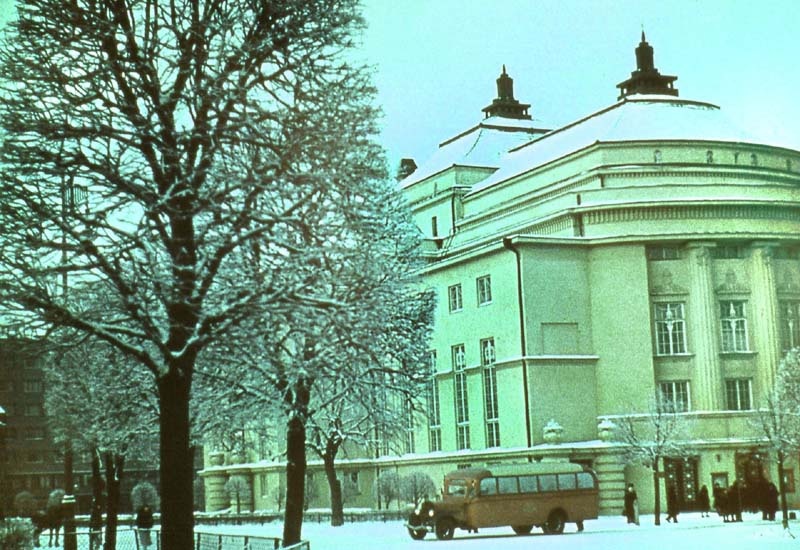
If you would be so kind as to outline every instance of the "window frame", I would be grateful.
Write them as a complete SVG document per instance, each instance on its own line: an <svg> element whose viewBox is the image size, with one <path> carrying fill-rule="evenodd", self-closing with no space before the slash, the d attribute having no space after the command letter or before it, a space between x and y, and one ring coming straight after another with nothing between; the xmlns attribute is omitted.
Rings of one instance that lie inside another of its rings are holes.
<svg viewBox="0 0 800 550"><path fill-rule="evenodd" d="M451 313L458 312L463 310L463 296L462 287L460 283L453 285L448 286L448 296L449 312Z"/></svg>
<svg viewBox="0 0 800 550"><path fill-rule="evenodd" d="M750 353L747 317L747 301L743 300L719 300L720 324L720 351L723 353Z"/></svg>
<svg viewBox="0 0 800 550"><path fill-rule="evenodd" d="M689 380L666 380L659 382L658 390L660 399L672 403L674 412L682 413L691 411L691 393ZM681 394L686 399L680 400L675 398ZM669 388L669 392L665 392L665 388ZM678 391L679 386L682 391ZM671 392L671 396L666 395Z"/></svg>
<svg viewBox="0 0 800 550"><path fill-rule="evenodd" d="M730 378L725 380L726 411L749 411L753 410L752 378ZM743 395L747 401L746 406L743 406ZM732 395L734 398L735 403L732 403ZM747 391L742 391L744 389Z"/></svg>
<svg viewBox="0 0 800 550"><path fill-rule="evenodd" d="M653 325L656 356L663 357L683 355L688 353L685 302L653 302ZM673 311L679 311L677 318Z"/></svg>
<svg viewBox="0 0 800 550"><path fill-rule="evenodd" d="M469 404L468 383L466 369L465 348L463 343L451 346L452 365L453 369L454 398L456 433L456 448L459 450L470 448Z"/></svg>
<svg viewBox="0 0 800 550"><path fill-rule="evenodd" d="M500 437L499 416L499 400L498 395L495 362L495 350L494 337L481 339L480 343L483 385L484 399L484 417L486 428L486 448L500 447L501 443Z"/></svg>
<svg viewBox="0 0 800 550"><path fill-rule="evenodd" d="M487 274L476 278L476 288L477 302L478 306L484 306L492 303L491 276Z"/></svg>

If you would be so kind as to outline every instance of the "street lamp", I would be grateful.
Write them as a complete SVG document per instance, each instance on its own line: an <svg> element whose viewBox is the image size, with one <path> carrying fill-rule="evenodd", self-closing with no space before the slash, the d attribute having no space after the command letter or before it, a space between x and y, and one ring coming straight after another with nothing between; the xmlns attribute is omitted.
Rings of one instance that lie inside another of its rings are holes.
<svg viewBox="0 0 800 550"><path fill-rule="evenodd" d="M0 521L5 520L4 508L7 492L5 488L6 459L5 446L7 426L7 417L5 409L0 405Z"/></svg>

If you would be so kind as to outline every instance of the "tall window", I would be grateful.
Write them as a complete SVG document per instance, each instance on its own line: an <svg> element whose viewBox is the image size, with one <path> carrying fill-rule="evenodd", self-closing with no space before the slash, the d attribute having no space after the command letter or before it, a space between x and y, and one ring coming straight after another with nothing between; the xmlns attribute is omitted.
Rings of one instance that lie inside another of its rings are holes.
<svg viewBox="0 0 800 550"><path fill-rule="evenodd" d="M726 382L726 397L728 410L752 410L752 402L751 379L728 379Z"/></svg>
<svg viewBox="0 0 800 550"><path fill-rule="evenodd" d="M647 258L652 261L676 260L680 258L678 246L652 246L647 248Z"/></svg>
<svg viewBox="0 0 800 550"><path fill-rule="evenodd" d="M462 289L460 283L449 287L448 291L449 299L449 311L453 312L462 310L463 305L462 300Z"/></svg>
<svg viewBox="0 0 800 550"><path fill-rule="evenodd" d="M800 346L800 301L780 301L779 306L781 337L782 350L785 351Z"/></svg>
<svg viewBox="0 0 800 550"><path fill-rule="evenodd" d="M487 276L478 277L476 281L477 285L477 291L478 305L482 305L490 303L492 301L491 280L489 275L485 275Z"/></svg>
<svg viewBox="0 0 800 550"><path fill-rule="evenodd" d="M406 400L404 404L405 438L405 453L412 453L416 452L415 439L415 429L416 425L415 418L415 413L411 401Z"/></svg>
<svg viewBox="0 0 800 550"><path fill-rule="evenodd" d="M722 352L741 352L748 351L747 328L747 324L745 314L745 302L741 301L722 301L720 304L720 316L722 339Z"/></svg>
<svg viewBox="0 0 800 550"><path fill-rule="evenodd" d="M459 344L451 348L453 369L454 373L454 389L456 416L456 437L457 449L470 449L469 417L467 377L465 370L466 366L465 361L464 344Z"/></svg>
<svg viewBox="0 0 800 550"><path fill-rule="evenodd" d="M714 163L714 158L713 151L711 150L707 150L706 153L706 163L710 164Z"/></svg>
<svg viewBox="0 0 800 550"><path fill-rule="evenodd" d="M655 317L656 351L657 355L674 355L686 353L686 332L684 312L684 303L655 303L654 308Z"/></svg>
<svg viewBox="0 0 800 550"><path fill-rule="evenodd" d="M669 382L662 382L659 386L662 402L669 405L674 412L688 412L690 408L689 381L671 381Z"/></svg>
<svg viewBox="0 0 800 550"><path fill-rule="evenodd" d="M653 155L654 161L654 163L658 163L657 164L662 162L662 152L659 150L655 150Z"/></svg>
<svg viewBox="0 0 800 550"><path fill-rule="evenodd" d="M485 339L480 341L481 355L481 362L483 370L484 401L486 425L486 447L500 447L500 437L496 372L495 367L495 347L493 338Z"/></svg>
<svg viewBox="0 0 800 550"><path fill-rule="evenodd" d="M432 452L441 450L441 427L439 393L438 381L436 377L436 358L437 356L435 351L429 352L430 376L430 382L428 390L429 437L429 450Z"/></svg>

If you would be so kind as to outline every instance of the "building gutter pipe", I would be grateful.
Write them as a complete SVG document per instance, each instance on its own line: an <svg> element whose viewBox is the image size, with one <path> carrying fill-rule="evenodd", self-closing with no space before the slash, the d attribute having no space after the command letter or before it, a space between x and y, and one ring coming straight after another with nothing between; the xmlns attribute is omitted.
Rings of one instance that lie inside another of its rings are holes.
<svg viewBox="0 0 800 550"><path fill-rule="evenodd" d="M524 298L522 282L522 274L521 255L519 250L514 244L511 235L503 238L503 247L515 254L516 262L517 286L517 293L519 317L520 346L521 352L524 404L527 445L529 448L533 446L530 409L526 339L524 307Z"/></svg>

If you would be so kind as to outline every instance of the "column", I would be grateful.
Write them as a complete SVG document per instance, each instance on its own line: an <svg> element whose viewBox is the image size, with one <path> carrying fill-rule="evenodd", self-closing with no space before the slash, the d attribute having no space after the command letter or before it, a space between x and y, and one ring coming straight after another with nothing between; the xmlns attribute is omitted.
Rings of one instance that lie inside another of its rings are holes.
<svg viewBox="0 0 800 550"><path fill-rule="evenodd" d="M697 243L688 245L689 255L690 302L687 308L687 328L691 338L689 351L695 354L694 366L695 374L692 385L692 409L697 410L720 410L722 406L722 384L720 370L718 338L719 329L716 315L717 301L714 291L709 245L705 243Z"/></svg>
<svg viewBox="0 0 800 550"><path fill-rule="evenodd" d="M774 243L754 243L752 251L752 260L751 264L752 280L751 300L749 306L751 310L749 331L752 338L751 349L757 353L757 367L756 382L758 386L757 394L762 396L772 388L780 359L780 335L778 329L778 310L773 259L773 251ZM758 406L760 399L755 397L754 405Z"/></svg>

